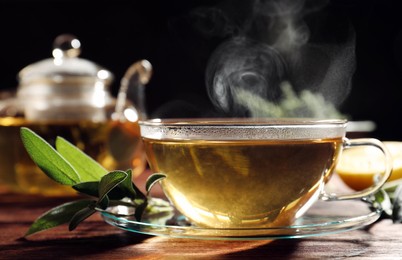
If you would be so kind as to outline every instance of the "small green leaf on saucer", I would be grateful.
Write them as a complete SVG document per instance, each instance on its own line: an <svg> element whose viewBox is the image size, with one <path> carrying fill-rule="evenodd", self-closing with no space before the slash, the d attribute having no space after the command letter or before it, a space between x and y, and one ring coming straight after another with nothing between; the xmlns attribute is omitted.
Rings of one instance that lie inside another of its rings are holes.
<svg viewBox="0 0 402 260"><path fill-rule="evenodd" d="M55 150L51 145L47 143L44 139L28 128L24 127L21 127L20 132L22 141L24 145L26 150L32 159L45 174L52 179L57 182L66 185L73 185L81 181L79 175L70 163L64 159L62 155Z"/></svg>
<svg viewBox="0 0 402 260"><path fill-rule="evenodd" d="M146 190L148 194L154 185L161 180L167 177L165 176L167 175L160 173L155 173L148 177L148 178L146 182Z"/></svg>
<svg viewBox="0 0 402 260"><path fill-rule="evenodd" d="M104 175L108 173L108 171L96 161L82 151L80 149L61 137L57 137L56 142L56 148L59 153L74 167L79 175L80 175L81 181L85 182L90 181L99 181Z"/></svg>

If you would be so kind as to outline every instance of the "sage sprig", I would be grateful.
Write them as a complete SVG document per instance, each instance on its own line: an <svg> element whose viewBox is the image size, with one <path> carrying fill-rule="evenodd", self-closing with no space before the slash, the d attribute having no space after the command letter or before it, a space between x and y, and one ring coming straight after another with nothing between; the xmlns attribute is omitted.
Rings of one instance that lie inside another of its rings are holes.
<svg viewBox="0 0 402 260"><path fill-rule="evenodd" d="M109 172L96 161L68 141L61 137L56 138L55 148L45 140L29 128L25 127L20 128L21 139L28 154L40 169L51 179L61 184L70 186L82 194L88 195L90 199L81 199L76 201L68 202L51 209L40 216L34 221L25 235L26 236L64 224L69 224L69 231L73 230L83 221L98 211L103 211L112 205L123 205L133 207L135 210L134 216L140 221L145 210L153 211L148 207L150 198L149 193L152 186L166 176L162 174L154 174L149 177L146 183L146 194L143 194L139 188L132 182L132 173L131 168L125 171L117 170Z"/></svg>

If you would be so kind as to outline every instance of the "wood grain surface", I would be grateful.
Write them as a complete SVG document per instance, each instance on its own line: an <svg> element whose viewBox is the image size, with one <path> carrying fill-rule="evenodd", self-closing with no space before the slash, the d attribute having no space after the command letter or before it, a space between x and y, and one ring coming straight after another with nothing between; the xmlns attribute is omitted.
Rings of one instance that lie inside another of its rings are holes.
<svg viewBox="0 0 402 260"><path fill-rule="evenodd" d="M195 259L266 259L270 258L291 259L299 258L312 259L344 259L348 258L359 259L402 259L402 224L394 224L390 219L382 219L371 225L361 229L323 236L298 239L263 240L253 241L215 241L191 239L178 239L162 237L155 237L128 232L106 224L97 213L82 223L77 229L71 232L67 230L67 226L62 226L24 238L22 237L33 221L41 214L53 207L73 198L49 198L12 193L0 187L0 259Z"/></svg>

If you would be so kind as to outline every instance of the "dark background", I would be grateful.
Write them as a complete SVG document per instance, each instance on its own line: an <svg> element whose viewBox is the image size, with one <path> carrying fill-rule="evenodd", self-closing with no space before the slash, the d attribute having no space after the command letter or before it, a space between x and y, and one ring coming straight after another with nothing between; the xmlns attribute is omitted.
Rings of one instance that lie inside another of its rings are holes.
<svg viewBox="0 0 402 260"><path fill-rule="evenodd" d="M110 89L115 96L126 69L134 62L141 59L148 59L154 67L154 74L146 89L147 112L151 116L160 114L160 108L172 100L186 100L189 111L171 109L170 115L184 116L197 114L200 107L210 106L205 87L205 66L211 53L225 37L213 35L209 37L195 30L189 13L196 8L213 6L223 1L165 0L134 0L84 1L2 0L0 4L0 47L1 67L0 88L5 89L15 88L18 84L16 75L24 66L51 56L52 45L54 38L63 33L75 34L82 44L81 57L95 62L113 72L115 79ZM398 1L384 0L334 0L329 3L325 10L342 23L346 21L351 23L356 33L356 69L350 94L339 108L341 112L349 115L352 120L372 120L378 126L372 136L385 140L402 140L402 131L399 126L402 120L401 90L402 84L402 10L398 5ZM226 5L240 6L237 11L241 14L241 1L226 1Z"/></svg>

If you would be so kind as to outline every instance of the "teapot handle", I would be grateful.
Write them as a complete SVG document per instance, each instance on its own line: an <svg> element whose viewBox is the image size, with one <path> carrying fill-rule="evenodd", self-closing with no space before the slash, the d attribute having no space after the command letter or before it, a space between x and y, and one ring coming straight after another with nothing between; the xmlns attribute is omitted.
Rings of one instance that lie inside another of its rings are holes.
<svg viewBox="0 0 402 260"><path fill-rule="evenodd" d="M124 76L121 80L120 88L118 93L114 115L114 119L119 119L123 118L124 107L126 102L129 95L135 106L138 110L140 118L146 118L145 99L144 87L149 81L151 77L152 73L152 67L151 63L147 60L141 60L132 64L127 70Z"/></svg>

